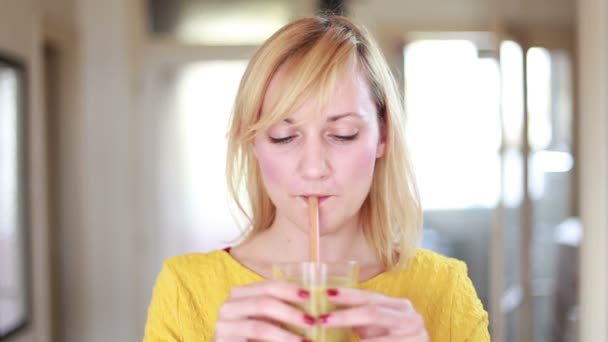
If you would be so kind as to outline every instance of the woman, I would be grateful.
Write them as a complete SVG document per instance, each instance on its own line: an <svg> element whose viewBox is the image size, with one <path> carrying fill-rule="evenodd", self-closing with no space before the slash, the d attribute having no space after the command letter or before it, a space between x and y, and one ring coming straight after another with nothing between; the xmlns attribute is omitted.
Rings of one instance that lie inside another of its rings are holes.
<svg viewBox="0 0 608 342"><path fill-rule="evenodd" d="M282 322L304 327L317 323L330 327L349 326L361 340L390 341L489 341L487 316L476 294L463 263L416 247L421 234L422 216L414 180L407 157L403 133L402 106L387 64L370 36L347 18L335 16L318 16L293 22L275 33L257 52L249 64L239 88L228 137L227 174L231 192L242 210L246 203L238 194L246 193L251 225L240 244L231 249L176 257L166 261L158 278L149 311L144 341L244 341L252 339L271 341L303 341L301 337L282 329ZM310 317L291 304L305 302L310 293L291 284L270 280L272 263L307 260L307 199L312 196L318 197L320 214L320 248L322 262L355 260L362 266L358 289L328 289L330 301L347 308L319 317Z"/></svg>

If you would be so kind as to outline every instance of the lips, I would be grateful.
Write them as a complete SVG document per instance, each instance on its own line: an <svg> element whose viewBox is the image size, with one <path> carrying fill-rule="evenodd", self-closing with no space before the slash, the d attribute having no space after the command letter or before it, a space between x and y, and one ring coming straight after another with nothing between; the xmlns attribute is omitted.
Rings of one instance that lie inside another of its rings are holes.
<svg viewBox="0 0 608 342"><path fill-rule="evenodd" d="M318 198L320 204L332 196L328 195L319 195L315 194L313 195L303 195L299 197L303 198L307 203L309 198L309 197L313 197L313 196Z"/></svg>

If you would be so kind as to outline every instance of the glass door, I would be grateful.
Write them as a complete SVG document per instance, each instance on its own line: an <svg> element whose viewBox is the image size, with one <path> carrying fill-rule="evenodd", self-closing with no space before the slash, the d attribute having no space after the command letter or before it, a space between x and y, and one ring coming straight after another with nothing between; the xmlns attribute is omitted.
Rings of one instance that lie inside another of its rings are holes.
<svg viewBox="0 0 608 342"><path fill-rule="evenodd" d="M414 33L404 51L405 96L408 138L421 193L425 221L423 246L462 260L468 264L469 274L488 312L494 341L570 341L575 335L576 324L577 260L580 225L576 218L574 176L572 90L570 58L566 48L525 45L503 33L457 32Z"/></svg>
<svg viewBox="0 0 608 342"><path fill-rule="evenodd" d="M489 308L490 296L490 246L492 230L501 193L501 144L502 138L499 102L500 94L500 77L498 64L491 54L485 54L489 33L450 33L419 34L406 47L404 53L405 96L407 119L406 133L420 190L424 214L424 230L423 247L460 259L467 263L470 276L485 307Z"/></svg>

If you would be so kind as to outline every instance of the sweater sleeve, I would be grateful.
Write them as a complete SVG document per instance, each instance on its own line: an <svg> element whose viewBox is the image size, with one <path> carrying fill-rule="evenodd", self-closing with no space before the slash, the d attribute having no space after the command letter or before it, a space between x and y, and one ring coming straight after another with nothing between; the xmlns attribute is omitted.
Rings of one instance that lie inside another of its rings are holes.
<svg viewBox="0 0 608 342"><path fill-rule="evenodd" d="M454 283L452 287L452 293L445 298L452 302L446 304L450 305L450 329L451 341L458 342L462 341L473 342L483 342L490 341L490 336L488 330L488 315L477 295L474 287L470 279L467 274L467 268L464 263L458 262L453 269L454 273L453 277Z"/></svg>
<svg viewBox="0 0 608 342"><path fill-rule="evenodd" d="M148 315L143 342L170 341L174 342L181 341L178 312L180 303L178 281L176 276L170 265L165 262L157 278L152 297L148 310Z"/></svg>

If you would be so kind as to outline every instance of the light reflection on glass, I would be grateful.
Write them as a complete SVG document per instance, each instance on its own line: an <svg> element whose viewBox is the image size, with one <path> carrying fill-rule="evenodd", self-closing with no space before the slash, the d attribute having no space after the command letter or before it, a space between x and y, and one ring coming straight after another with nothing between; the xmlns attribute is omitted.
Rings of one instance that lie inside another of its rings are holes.
<svg viewBox="0 0 608 342"><path fill-rule="evenodd" d="M548 147L552 140L551 105L552 100L551 95L552 90L551 83L551 58L548 51L542 48L530 48L527 53L528 74L527 77L527 90L529 118L528 120L529 126L529 143L532 150L540 150Z"/></svg>
<svg viewBox="0 0 608 342"><path fill-rule="evenodd" d="M516 43L508 40L501 43L500 47L500 51L502 95L501 103L503 114L503 128L505 136L505 142L507 146L521 146L522 138L524 102L523 73L523 52L521 47Z"/></svg>

